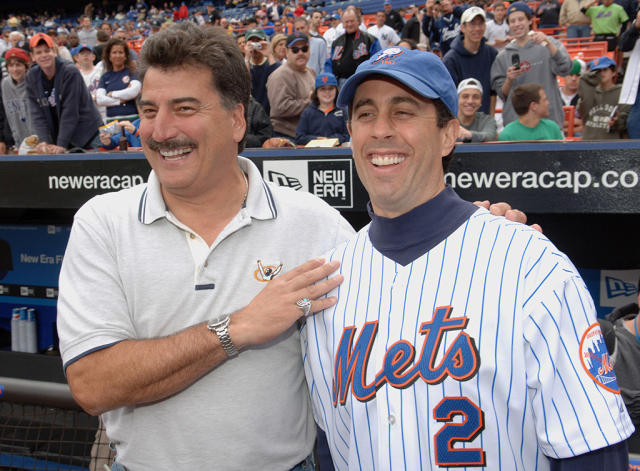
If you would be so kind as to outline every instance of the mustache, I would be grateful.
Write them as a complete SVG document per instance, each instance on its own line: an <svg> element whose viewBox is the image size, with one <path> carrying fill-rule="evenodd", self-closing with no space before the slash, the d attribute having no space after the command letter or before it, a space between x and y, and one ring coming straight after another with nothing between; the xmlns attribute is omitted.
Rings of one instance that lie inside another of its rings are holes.
<svg viewBox="0 0 640 471"><path fill-rule="evenodd" d="M182 148L187 147L197 148L197 144L195 141L188 139L171 139L163 141L157 141L152 138L148 138L146 141L147 146L154 151L170 151Z"/></svg>

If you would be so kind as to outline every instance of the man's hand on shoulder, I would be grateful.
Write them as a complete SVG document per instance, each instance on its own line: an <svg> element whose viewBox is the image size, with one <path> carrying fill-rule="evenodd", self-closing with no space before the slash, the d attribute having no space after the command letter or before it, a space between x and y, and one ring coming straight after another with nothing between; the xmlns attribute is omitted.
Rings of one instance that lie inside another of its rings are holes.
<svg viewBox="0 0 640 471"><path fill-rule="evenodd" d="M482 201L475 201L474 204L489 210L492 215L503 216L508 220L521 223L526 225L527 219L526 214L522 211L517 209L513 209L507 202L500 202L492 204L487 200ZM542 227L538 224L531 224L530 227L542 233Z"/></svg>
<svg viewBox="0 0 640 471"><path fill-rule="evenodd" d="M282 275L269 281L264 289L245 307L232 315L229 330L230 337L238 349L263 344L272 340L290 328L303 314L302 308L295 303L299 300L306 299L311 302L307 315L313 313L319 312L336 304L337 300L335 296L325 298L326 294L338 286L344 280L342 275L329 276L337 270L340 262L336 261L325 263L325 259L312 259Z"/></svg>

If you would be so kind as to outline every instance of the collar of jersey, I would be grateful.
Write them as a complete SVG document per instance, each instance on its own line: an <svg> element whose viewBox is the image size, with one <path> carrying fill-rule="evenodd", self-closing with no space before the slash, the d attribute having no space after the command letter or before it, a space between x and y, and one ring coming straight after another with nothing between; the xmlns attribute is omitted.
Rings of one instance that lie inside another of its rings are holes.
<svg viewBox="0 0 640 471"><path fill-rule="evenodd" d="M249 189L244 209L250 217L263 220L272 219L277 217L277 209L275 199L270 188L262 177L258 169L249 159L238 156L238 162L241 169L246 173L249 184ZM160 184L154 171L152 170L149 175L146 188L140 198L138 217L139 221L145 224L150 224L158 219L167 217L167 209L161 193Z"/></svg>
<svg viewBox="0 0 640 471"><path fill-rule="evenodd" d="M478 208L473 204L461 199L451 187L447 186L444 190L430 200L402 215L395 218L387 218L378 216L374 213L370 202L366 206L372 221L369 228L369 237L374 247L385 256L404 266L410 263L423 255L444 240L466 221Z"/></svg>

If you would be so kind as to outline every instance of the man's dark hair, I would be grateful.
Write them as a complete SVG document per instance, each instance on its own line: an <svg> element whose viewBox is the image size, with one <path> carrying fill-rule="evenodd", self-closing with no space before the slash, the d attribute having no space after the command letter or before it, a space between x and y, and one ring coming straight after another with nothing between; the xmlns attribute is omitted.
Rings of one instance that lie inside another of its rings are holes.
<svg viewBox="0 0 640 471"><path fill-rule="evenodd" d="M142 82L147 71L152 67L164 70L179 69L185 66L203 67L211 71L213 88L220 96L222 104L228 110L235 108L237 104L242 104L244 108L245 122L247 118L251 85L249 72L245 64L244 59L235 41L226 31L219 27L211 26L200 28L191 22L182 22L174 25L151 36L145 41L140 54L140 64L138 73ZM244 139L238 143L238 153L244 149Z"/></svg>
<svg viewBox="0 0 640 471"><path fill-rule="evenodd" d="M110 60L110 52L114 46L122 46L124 50L125 54L125 68L132 72L133 63L130 51L126 42L121 39L115 38L108 41L103 50L102 59L104 63L107 71L113 70L112 64Z"/></svg>
<svg viewBox="0 0 640 471"><path fill-rule="evenodd" d="M544 89L539 83L531 82L533 83L528 83L517 86L513 91L511 99L513 107L518 116L523 116L529 111L529 107L532 102L539 103L541 97L540 90Z"/></svg>
<svg viewBox="0 0 640 471"><path fill-rule="evenodd" d="M109 34L105 31L101 29L100 28L97 32L97 40L100 42L107 42L110 38Z"/></svg>

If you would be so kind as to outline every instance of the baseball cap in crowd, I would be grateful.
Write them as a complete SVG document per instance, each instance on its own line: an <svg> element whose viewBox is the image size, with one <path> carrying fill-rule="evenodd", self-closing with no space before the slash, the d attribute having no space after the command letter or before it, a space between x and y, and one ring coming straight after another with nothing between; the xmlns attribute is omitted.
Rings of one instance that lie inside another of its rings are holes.
<svg viewBox="0 0 640 471"><path fill-rule="evenodd" d="M391 5L391 0L385 0L384 3L384 5Z"/></svg>
<svg viewBox="0 0 640 471"><path fill-rule="evenodd" d="M332 19L337 20L341 20L340 14L339 16L337 13L334 13L331 17Z"/></svg>
<svg viewBox="0 0 640 471"><path fill-rule="evenodd" d="M91 52L95 54L95 52L92 47L87 44L80 44L80 45L74 48L70 51L72 56L74 56L74 57L78 54L83 50L88 50Z"/></svg>
<svg viewBox="0 0 640 471"><path fill-rule="evenodd" d="M573 61L572 59L572 67L569 73L569 75L580 75L584 72L585 66L585 65L584 61L578 59L574 59Z"/></svg>
<svg viewBox="0 0 640 471"><path fill-rule="evenodd" d="M377 53L368 60L360 64L353 75L345 82L339 94L337 102L339 107L347 107L351 104L357 88L362 82L371 76L376 75L387 76L396 80L421 96L431 99L440 99L452 114L456 117L458 110L456 87L446 67L441 59L433 53L417 50L410 50L399 47L391 47Z"/></svg>
<svg viewBox="0 0 640 471"><path fill-rule="evenodd" d="M336 78L334 74L328 73L322 73L316 76L315 83L315 87L316 89L322 86L331 85L338 87L338 83Z"/></svg>
<svg viewBox="0 0 640 471"><path fill-rule="evenodd" d="M309 40L307 35L303 33L299 32L294 32L294 33L290 35L287 37L286 46L288 47L292 47L295 43L300 42L308 42Z"/></svg>
<svg viewBox="0 0 640 471"><path fill-rule="evenodd" d="M258 28L251 28L246 31L245 35L245 39L249 40L250 38L255 37L259 38L260 40L264 40L266 41L268 39L266 34L262 29Z"/></svg>
<svg viewBox="0 0 640 471"><path fill-rule="evenodd" d="M602 56L588 63L589 70L592 71L599 70L611 67L616 68L617 66L616 62L607 56Z"/></svg>
<svg viewBox="0 0 640 471"><path fill-rule="evenodd" d="M50 48L54 48L54 44L53 41L51 37L43 33L39 32L34 35L30 40L29 44L31 49L33 50L40 42L44 41L46 45Z"/></svg>
<svg viewBox="0 0 640 471"><path fill-rule="evenodd" d="M471 6L465 10L461 16L461 24L466 24L464 23L470 22L477 16L481 16L486 21L486 15L483 9L479 7L475 6Z"/></svg>
<svg viewBox="0 0 640 471"><path fill-rule="evenodd" d="M4 54L5 60L14 59L22 60L25 64L29 64L30 60L29 54L25 50L21 48L9 48Z"/></svg>
<svg viewBox="0 0 640 471"><path fill-rule="evenodd" d="M457 88L457 93L460 94L463 90L470 89L474 89L480 91L480 93L483 93L483 88L480 82L477 80L473 78L467 78L469 79L462 80L459 84Z"/></svg>
<svg viewBox="0 0 640 471"><path fill-rule="evenodd" d="M507 17L512 13L518 11L524 12L529 17L533 16L533 13L529 6L524 2L522 1L518 1L514 2L508 7L506 15Z"/></svg>

